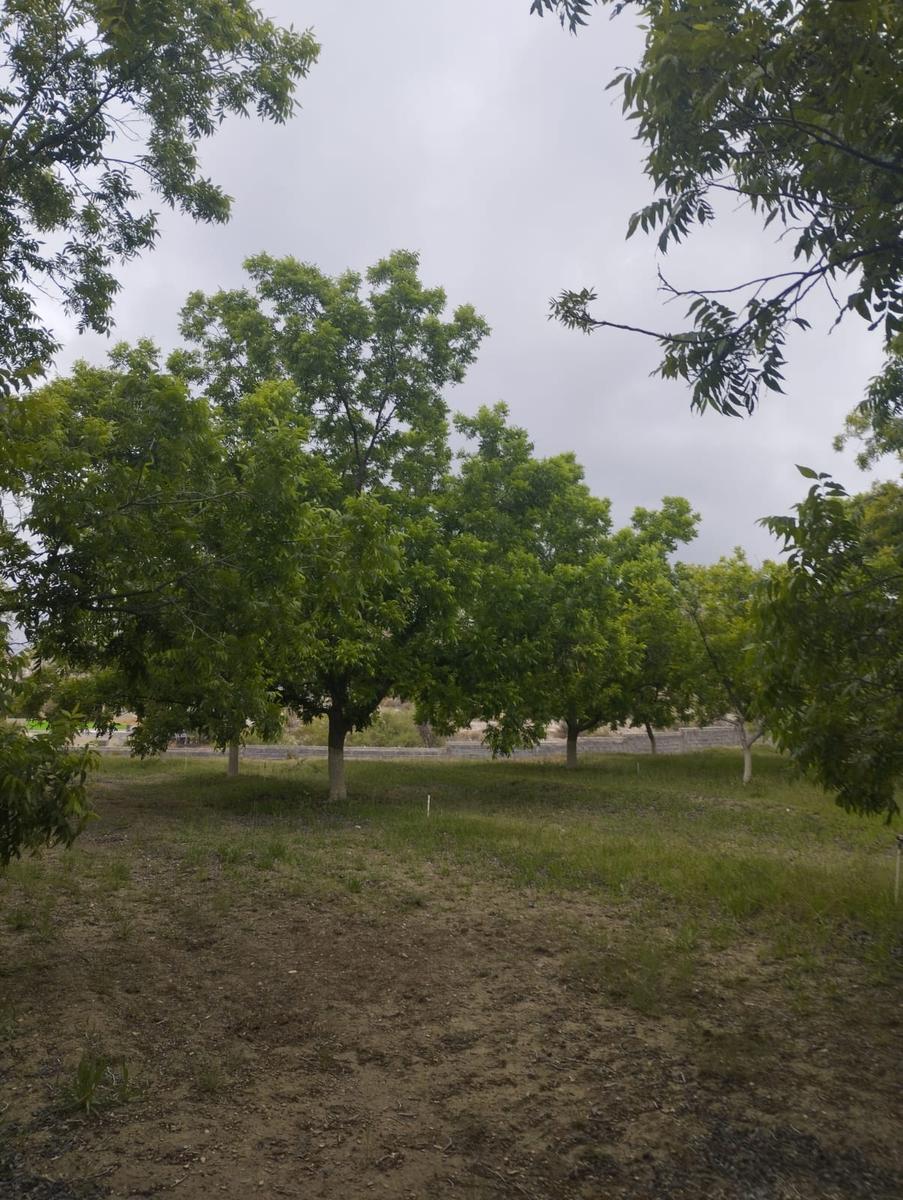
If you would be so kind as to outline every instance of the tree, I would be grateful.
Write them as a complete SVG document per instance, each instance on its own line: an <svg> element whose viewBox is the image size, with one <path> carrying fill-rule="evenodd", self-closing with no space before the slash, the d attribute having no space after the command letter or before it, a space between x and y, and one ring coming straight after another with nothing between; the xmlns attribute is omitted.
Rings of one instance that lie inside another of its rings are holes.
<svg viewBox="0 0 903 1200"><path fill-rule="evenodd" d="M755 601L766 576L749 563L739 547L730 557L722 557L717 563L707 566L681 564L678 569L679 584L686 609L698 636L696 695L696 712L702 721L726 718L735 725L743 752L743 783L752 779L752 747L765 733L761 696L761 680L753 652L756 636Z"/></svg>
<svg viewBox="0 0 903 1200"><path fill-rule="evenodd" d="M695 635L680 600L669 558L679 546L692 540L696 535L699 516L684 497L664 497L660 510L635 509L630 525L615 534L614 547L629 634L637 646L637 653L622 680L624 718L634 727L645 728L652 753L656 752L655 728L667 728L687 718L693 710L695 694Z"/></svg>
<svg viewBox="0 0 903 1200"><path fill-rule="evenodd" d="M15 390L42 373L58 346L35 306L35 292L54 291L85 330L108 331L117 284L114 265L152 247L157 235L157 216L146 208L141 194L149 190L199 221L226 221L231 202L222 189L201 174L196 147L232 113L246 115L252 107L261 118L282 123L293 112L295 82L307 74L319 51L311 34L280 28L243 0L8 0L0 14L0 64L4 81L0 95L0 391Z"/></svg>
<svg viewBox="0 0 903 1200"><path fill-rule="evenodd" d="M201 730L221 746L237 747L250 724L265 736L278 728L280 706L274 683L282 629L297 605L304 578L299 568L317 520L309 495L305 428L296 418L285 386L267 384L245 398L225 422L202 400L190 398L183 382L160 371L155 347L117 347L105 369L78 363L72 374L23 397L17 405L14 428L19 444L33 446L30 469L5 473L4 486L22 503L24 536L15 549L10 601L38 659L67 665L74 674L56 693L76 701L101 730L122 710L136 711L139 721L129 740L136 753L158 752L181 729Z"/></svg>
<svg viewBox="0 0 903 1200"><path fill-rule="evenodd" d="M666 497L660 510L636 509L630 527L612 534L608 501L593 496L572 453L538 459L525 430L509 425L504 404L457 420L457 428L473 443L461 452L459 470L445 489L444 505L448 538L468 548L475 564L472 586L444 647L439 649L431 696L422 706L431 721L447 730L478 719L486 723L486 740L497 754L539 741L551 721L561 722L567 732L567 766L576 767L579 735L603 725L618 725L638 713L658 650L652 646L653 607L651 577L664 581L672 608L677 596L668 572L667 556L694 535L698 517L684 498ZM666 700L662 682L656 712L664 715ZM670 663L668 680L675 690L678 665Z"/></svg>
<svg viewBox="0 0 903 1200"><path fill-rule="evenodd" d="M30 472L33 446L16 441L18 414L9 397L42 375L58 346L36 305L36 293L57 295L82 328L106 332L117 285L114 266L153 246L157 232L156 214L145 208L141 190L150 190L199 221L223 221L229 216L230 198L200 172L196 150L230 113L245 114L253 106L261 118L282 122L292 113L295 82L306 75L319 50L311 34L280 29L244 0L11 0L0 11L0 323L0 466ZM34 796L43 778L49 806L56 794L51 760L56 753L59 779L72 777L62 743L37 746L15 740L26 735L9 728L0 755L0 770ZM4 575L20 563L23 544L0 521ZM29 773L38 749L46 758L37 774Z"/></svg>
<svg viewBox="0 0 903 1200"><path fill-rule="evenodd" d="M572 731L568 749L572 760L578 730L596 726L607 714L605 690L616 674L614 660L621 647L610 565L603 553L610 526L608 502L592 497L572 453L538 460L525 430L509 425L504 404L456 420L456 426L472 443L461 452L458 472L445 485L442 501L445 536L469 562L470 585L435 651L432 677L420 696L421 715L446 731L478 719L486 723L486 741L497 754L540 740L550 720L569 719Z"/></svg>
<svg viewBox="0 0 903 1200"><path fill-rule="evenodd" d="M550 711L561 719L567 732L567 765L576 766L579 735L606 724L615 726L628 720L644 726L655 751L653 725L672 724L675 712L684 712L679 688L687 669L679 636L665 626L661 593L657 595L654 581L668 583L667 598L675 608L675 591L667 572L667 555L694 535L697 517L685 499L668 497L660 510L635 509L630 527L611 535L607 524L572 562L573 550L551 566L548 579L548 598L544 611L544 639L549 655L538 689ZM587 506L599 505L581 482ZM573 547L574 539L565 537L563 547Z"/></svg>
<svg viewBox="0 0 903 1200"><path fill-rule="evenodd" d="M417 255L399 250L369 269L365 280L353 271L331 279L312 265L260 256L247 261L253 289L189 297L181 326L189 348L173 356L170 363L208 406L227 417L244 398L269 382L287 387L294 410L307 427L313 466L312 484L323 518L323 533L316 551L304 566L306 594L285 634L286 646L277 688L283 703L308 721L325 714L329 727L330 797L344 799L344 744L347 733L367 727L386 695L415 695L430 677L433 647L456 610L466 574L459 549L445 540L437 513L450 459L444 386L461 380L488 328L470 306L461 306L445 320L446 293L420 283Z"/></svg>
<svg viewBox="0 0 903 1200"><path fill-rule="evenodd" d="M782 539L788 555L786 569L774 574L758 606L763 697L769 725L778 744L830 791L847 811L886 814L888 820L900 810L895 791L903 771L903 749L900 738L903 704L903 488L893 483L878 484L872 491L851 498L828 476L807 470L803 473L815 478L805 499L795 507L795 516L769 518L763 523Z"/></svg>
<svg viewBox="0 0 903 1200"><path fill-rule="evenodd" d="M549 657L536 691L541 708L558 716L566 730L566 766L577 767L579 735L607 724L617 724L625 715L624 679L630 670L639 649L626 623L611 557L602 553L581 564L562 564L555 567L548 580L548 597L545 607L545 635Z"/></svg>
<svg viewBox="0 0 903 1200"><path fill-rule="evenodd" d="M94 761L94 752L87 748L75 749L70 745L79 723L77 715L57 710L44 731L26 737L17 725L0 716L0 867L4 867L24 852L56 844L70 845L91 815L85 786L86 776ZM23 674L27 667L27 654L11 652L8 628L3 624L0 628L3 652L0 658L0 712L7 713L21 701Z"/></svg>
<svg viewBox="0 0 903 1200"><path fill-rule="evenodd" d="M686 0L678 4L641 0L629 6L621 0L613 10L635 9L647 33L642 63L617 75L611 84L622 89L624 106L646 148L646 165L656 196L629 220L628 233L656 231L661 252L715 219L719 196L735 197L788 236L791 261L786 270L719 289L680 289L661 279L667 294L688 299L688 328L674 331L634 330L657 339L664 353L657 373L689 382L695 406L733 414L754 409L763 389L780 391L786 333L794 326L807 328L803 302L819 288L835 302L838 321L850 310L881 330L888 348L903 329L903 238L899 216L903 195L903 7L894 0L853 0L845 4L814 0ZM566 325L585 330L634 327L592 316L593 289L562 292L551 308ZM594 0L532 0L533 12L555 11L574 33L588 19Z"/></svg>
<svg viewBox="0 0 903 1200"><path fill-rule="evenodd" d="M698 681L698 635L681 602L673 571L664 557L653 549L646 549L621 565L621 576L626 602L627 631L639 649L632 668L623 679L626 713L631 725L646 730L652 753L656 752L655 730L669 728L689 718L694 711Z"/></svg>

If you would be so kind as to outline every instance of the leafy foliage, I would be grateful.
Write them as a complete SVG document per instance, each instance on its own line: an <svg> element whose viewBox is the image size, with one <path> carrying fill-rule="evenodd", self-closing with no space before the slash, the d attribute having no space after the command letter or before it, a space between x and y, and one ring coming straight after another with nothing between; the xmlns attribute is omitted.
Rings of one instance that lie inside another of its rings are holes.
<svg viewBox="0 0 903 1200"><path fill-rule="evenodd" d="M134 710L140 718L131 743L141 753L163 748L176 730L201 729L221 745L240 737L249 721L262 733L276 732L279 710L267 663L300 585L297 547L305 543L312 519L307 493L305 433L286 406L284 388L262 388L244 399L227 425L201 400L191 398L182 382L160 371L152 344L116 348L106 369L77 364L73 374L21 399L13 415L23 468L6 472L5 487L21 499L24 516L11 572L13 606L40 659L65 663L78 674L57 692L78 702L100 728L109 727L117 711Z"/></svg>
<svg viewBox="0 0 903 1200"><path fill-rule="evenodd" d="M895 791L903 770L900 730L903 711L903 490L897 484L880 484L870 493L851 498L828 476L805 470L815 480L793 516L769 518L763 523L783 540L788 554L787 569L774 574L758 611L763 633L760 653L763 691L769 725L777 741L850 811L891 815L899 811Z"/></svg>
<svg viewBox="0 0 903 1200"><path fill-rule="evenodd" d="M0 866L4 866L24 852L58 844L69 846L83 827L90 814L85 784L86 777L94 762L94 754L89 748L70 749L70 741L79 726L78 717L59 711L51 720L47 731L29 736L16 726L0 721Z"/></svg>
<svg viewBox="0 0 903 1200"><path fill-rule="evenodd" d="M555 12L559 17L562 26L567 26L571 33L576 33L580 26L585 25L592 7L596 0L532 0L530 11L542 17L546 12Z"/></svg>
<svg viewBox="0 0 903 1200"><path fill-rule="evenodd" d="M70 743L81 723L77 714L58 709L41 726L40 732L29 734L20 722L8 720L9 714L27 712L35 701L36 690L29 676L29 657L26 652L14 653L10 645L10 633L6 625L0 625L0 792L0 868L24 852L56 844L70 845L90 815L85 785L86 776L94 761L94 754L88 749L73 749Z"/></svg>
<svg viewBox="0 0 903 1200"><path fill-rule="evenodd" d="M263 119L282 122L292 113L295 82L307 73L319 51L312 35L278 27L244 0L13 0L0 12L0 318L0 388L8 392L39 375L57 346L36 307L35 291L56 293L84 330L107 331L117 283L113 265L152 247L157 235L157 216L145 207L143 195L147 190L200 221L226 221L231 202L222 189L201 174L196 147L231 114L245 115L252 109Z"/></svg>
<svg viewBox="0 0 903 1200"><path fill-rule="evenodd" d="M665 497L659 512L636 509L630 528L619 531L615 540L619 579L624 598L626 628L638 651L629 668L621 677L625 717L635 727L645 727L654 748L654 729L668 728L692 716L697 705L699 650L697 633L684 608L668 556L679 546L695 537L699 516L682 497Z"/></svg>
<svg viewBox="0 0 903 1200"><path fill-rule="evenodd" d="M839 450L851 439L860 440L863 448L857 456L857 463L863 470L873 465L885 455L896 455L903 463L903 337L895 340L898 348L888 357L883 372L871 380L864 399L846 419L845 430L835 441L835 448Z"/></svg>
<svg viewBox="0 0 903 1200"><path fill-rule="evenodd" d="M387 694L416 694L431 672L431 647L456 610L467 575L464 557L444 538L437 511L450 460L444 386L459 382L488 329L484 321L466 304L445 319L446 293L420 283L417 254L399 250L369 269L365 279L351 271L334 279L299 261L258 256L247 263L254 289L191 296L183 313L182 330L190 346L170 361L203 401L228 420L247 394L270 383L285 387L293 413L307 428L315 491L323 528L301 568L306 593L285 633L287 651L277 674L279 699L307 721L324 714L329 719L335 795L343 793L338 773L346 733L367 727Z"/></svg>
<svg viewBox="0 0 903 1200"><path fill-rule="evenodd" d="M694 406L734 414L753 410L763 390L780 391L786 335L793 326L808 327L800 308L815 289L825 289L837 306L837 320L852 310L881 332L888 344L903 331L903 242L899 218L903 188L903 8L892 0L858 0L844 4L815 0L686 0L679 4L641 0L633 5L648 32L642 62L613 79L646 150L646 169L657 195L629 221L628 233L656 232L661 253L715 219L718 196L736 196L761 218L764 229L773 225L789 233L793 265L777 274L746 280L724 289L679 290L663 280L667 293L688 299L689 328L675 332L641 329L594 317L589 306L598 298L593 288L563 292L552 304L553 315L584 332L603 327L634 329L657 339L664 352L658 374L690 383ZM561 0L537 0L532 11L555 10L573 32L585 21L589 6Z"/></svg>
<svg viewBox="0 0 903 1200"><path fill-rule="evenodd" d="M727 717L736 725L744 753L744 783L751 778L750 748L765 732L759 668L752 650L757 639L756 600L772 568L755 569L748 561L743 551L737 548L732 555L708 566L682 565L678 568L678 578L685 608L695 628L698 640L695 668L696 716L702 723Z"/></svg>
<svg viewBox="0 0 903 1200"><path fill-rule="evenodd" d="M591 496L573 454L537 459L525 430L509 425L504 404L456 420L456 426L472 443L461 452L458 473L446 482L441 504L446 537L469 564L469 588L436 650L433 675L420 694L422 710L436 726L449 731L478 718L486 722L486 739L496 753L509 753L516 745L531 744L541 737L548 721L563 716L564 696L554 688L569 671L568 655L573 652L585 663L598 661L608 648L613 596L609 569L599 556L610 527L608 503ZM584 688L591 687L587 669Z"/></svg>
<svg viewBox="0 0 903 1200"><path fill-rule="evenodd" d="M448 536L472 561L472 580L462 607L437 651L434 675L421 697L422 711L438 726L449 730L479 718L486 725L485 739L497 754L538 741L551 721L561 721L568 731L568 760L574 765L578 735L605 724L618 725L638 712L648 679L643 667L660 653L652 647L653 602L648 572L663 584L675 609L676 593L668 575L667 555L694 534L697 517L683 498L666 498L660 510L636 509L631 528L612 533L608 501L593 496L572 453L537 459L525 430L509 424L504 404L455 422L472 443L461 452L458 473L447 483L442 504ZM677 686L663 662L659 661L659 709L664 712L666 688Z"/></svg>
<svg viewBox="0 0 903 1200"><path fill-rule="evenodd" d="M539 688L550 711L561 718L568 732L570 762L576 760L576 737L602 725L639 724L649 727L669 725L689 711L688 666L692 660L684 656L689 640L686 618L680 611L666 556L695 535L696 516L684 498L668 497L660 510L635 509L630 527L600 540L575 564L559 564L550 575L544 621L548 658Z"/></svg>
<svg viewBox="0 0 903 1200"><path fill-rule="evenodd" d="M0 465L4 486L16 493L25 480L37 480L43 451L50 453L49 472L60 466L53 437L41 437L44 423L31 404L25 416L8 397L41 376L58 345L38 308L37 294L56 296L84 329L106 332L117 285L114 267L154 245L158 220L142 198L147 189L200 221L224 221L229 215L230 197L201 174L196 149L232 112L282 122L292 113L294 87L315 60L319 48L311 35L277 27L244 0L12 0L0 12ZM49 735L31 739L11 725L3 731L4 857L46 841L71 842L83 818L85 757L67 752L71 729L59 716ZM86 628L97 616L96 598L83 613L74 597L84 594L75 547L68 547L70 574L51 578L52 552L43 565L44 603L53 606L62 629L67 615L75 619L73 638L98 636ZM30 551L28 538L7 526L5 513L0 525L4 578L22 581L38 559ZM76 528L80 513L76 509L53 517L64 544L64 525ZM81 450L84 458L99 430L87 428ZM137 596L131 575L124 586ZM129 672L136 673L133 645Z"/></svg>

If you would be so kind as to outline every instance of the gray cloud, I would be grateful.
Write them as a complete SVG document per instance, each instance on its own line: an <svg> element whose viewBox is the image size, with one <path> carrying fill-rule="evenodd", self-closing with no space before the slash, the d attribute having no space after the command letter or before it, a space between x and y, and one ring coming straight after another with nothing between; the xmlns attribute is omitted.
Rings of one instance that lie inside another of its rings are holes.
<svg viewBox="0 0 903 1200"><path fill-rule="evenodd" d="M554 22L529 17L527 0L360 0L269 1L261 6L278 19L313 28L324 45L321 60L300 88L301 112L284 128L232 121L204 150L205 168L235 196L234 218L226 228L201 228L166 214L159 250L127 270L117 309L117 337L152 336L168 347L175 341L177 311L188 291L240 284L242 257L263 250L313 261L329 271L364 267L400 245L421 250L425 279L446 286L451 302L473 301L494 329L466 383L448 397L453 407L468 410L503 398L543 454L574 449L597 493L612 497L617 520L667 494L685 494L704 515L702 533L690 556L708 560L742 543L757 559L774 553L773 543L754 523L763 514L784 511L805 492L795 461L832 471L854 489L868 482L830 443L881 357L877 341L855 317L828 335L833 313L824 305L815 316L815 329L791 344L786 397L768 398L757 416L744 421L690 413L687 389L649 378L658 354L648 340L610 332L583 337L546 321L548 297L565 286L595 285L605 315L658 328L679 322L680 311L662 306L653 245L640 237L623 240L628 215L649 197L640 151L615 95L604 88L618 64L635 63L641 42L629 14L611 22L601 12L579 38L566 37ZM717 285L783 261L781 250L743 213L724 212L723 220L662 264L676 281ZM62 363L103 355L106 342L64 330Z"/></svg>

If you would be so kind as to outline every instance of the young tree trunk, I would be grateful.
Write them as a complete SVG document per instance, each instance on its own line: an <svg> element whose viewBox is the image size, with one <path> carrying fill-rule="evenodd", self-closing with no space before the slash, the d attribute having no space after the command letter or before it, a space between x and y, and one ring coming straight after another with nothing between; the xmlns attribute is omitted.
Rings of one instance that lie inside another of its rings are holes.
<svg viewBox="0 0 903 1200"><path fill-rule="evenodd" d="M743 749L744 763L742 783L746 784L750 782L752 778L752 752L750 746L745 746Z"/></svg>
<svg viewBox="0 0 903 1200"><path fill-rule="evenodd" d="M651 753L656 755L657 749L656 740L654 731L650 723L648 721L644 723L645 729L650 742L651 749Z"/></svg>
<svg viewBox="0 0 903 1200"><path fill-rule="evenodd" d="M328 751L329 801L344 801L347 797L344 768L344 747L347 730L340 710L330 710L328 717Z"/></svg>
<svg viewBox="0 0 903 1200"><path fill-rule="evenodd" d="M567 768L575 768L578 762L577 749L577 742L579 734L579 729L577 725L570 722L566 722L567 732L567 737L566 764Z"/></svg>
<svg viewBox="0 0 903 1200"><path fill-rule="evenodd" d="M752 778L752 740L748 737L745 725L743 721L739 721L738 724L741 744L743 752L743 773L742 780L743 784L749 783Z"/></svg>
<svg viewBox="0 0 903 1200"><path fill-rule="evenodd" d="M240 744L237 740L229 743L228 748L227 778L236 778L239 774L239 756Z"/></svg>

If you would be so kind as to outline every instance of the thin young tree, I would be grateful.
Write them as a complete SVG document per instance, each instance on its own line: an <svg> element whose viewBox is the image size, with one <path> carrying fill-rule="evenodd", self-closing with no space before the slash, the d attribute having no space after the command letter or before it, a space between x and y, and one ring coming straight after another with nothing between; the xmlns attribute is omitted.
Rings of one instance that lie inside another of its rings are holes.
<svg viewBox="0 0 903 1200"><path fill-rule="evenodd" d="M738 547L732 555L708 566L680 565L679 584L687 613L696 631L698 640L696 695L696 711L702 722L727 718L736 728L743 754L743 783L752 780L752 746L765 735L764 711L761 692L761 675L754 655L758 632L755 611L756 600L767 578L767 571L753 566Z"/></svg>

